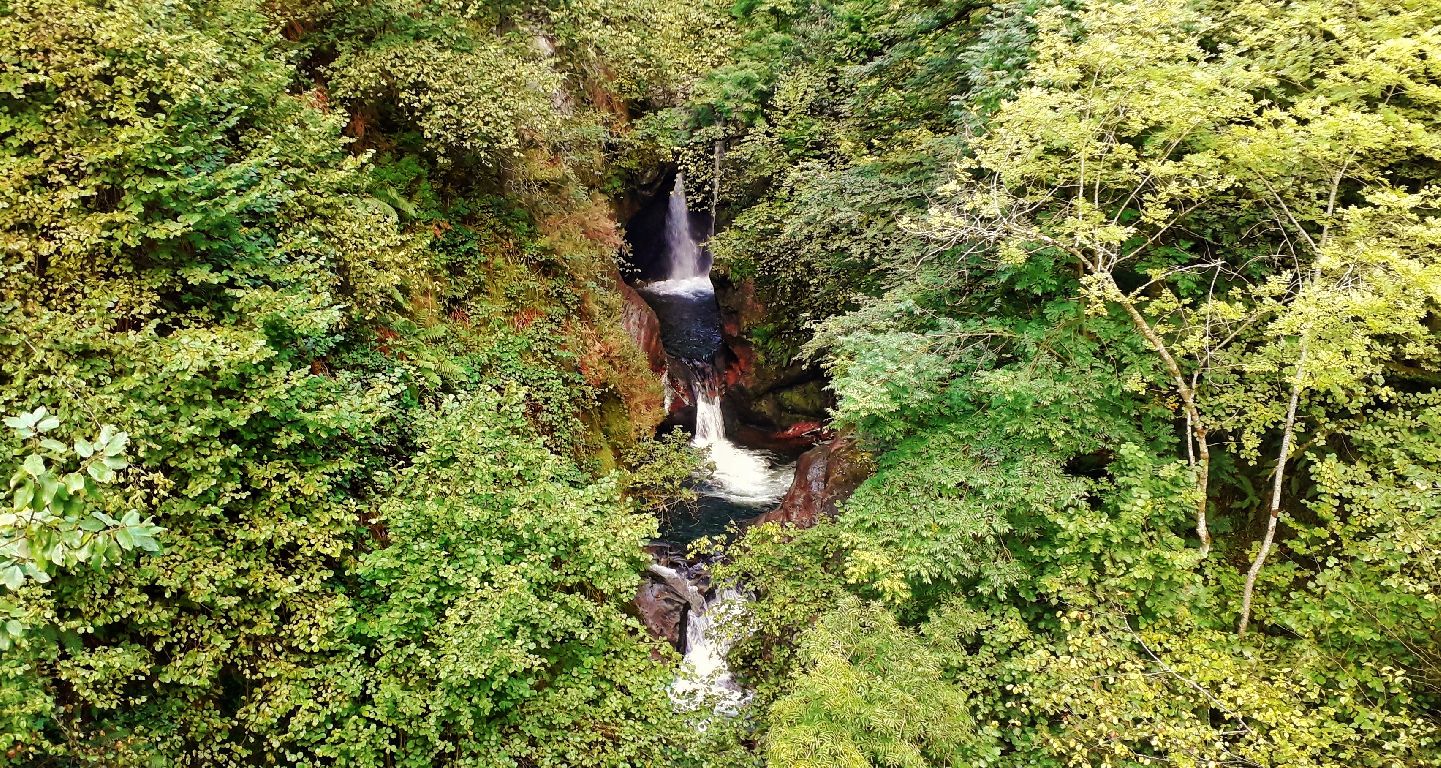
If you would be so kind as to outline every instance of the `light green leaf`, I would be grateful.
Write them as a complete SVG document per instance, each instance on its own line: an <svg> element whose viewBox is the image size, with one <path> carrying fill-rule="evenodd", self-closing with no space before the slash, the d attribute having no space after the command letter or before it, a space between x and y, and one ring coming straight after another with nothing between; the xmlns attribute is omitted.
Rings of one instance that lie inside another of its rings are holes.
<svg viewBox="0 0 1441 768"><path fill-rule="evenodd" d="M13 508L17 510L22 510L28 507L32 502L34 498L35 488L33 484L27 482L15 489L14 494Z"/></svg>
<svg viewBox="0 0 1441 768"><path fill-rule="evenodd" d="M11 564L0 568L0 583L9 589L13 590L17 589L25 583L25 575L21 567L17 565Z"/></svg>

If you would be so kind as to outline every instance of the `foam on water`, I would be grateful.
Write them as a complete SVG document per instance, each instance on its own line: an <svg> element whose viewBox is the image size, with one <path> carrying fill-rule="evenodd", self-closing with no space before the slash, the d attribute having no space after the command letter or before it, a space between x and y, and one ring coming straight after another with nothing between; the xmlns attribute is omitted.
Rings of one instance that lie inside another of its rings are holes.
<svg viewBox="0 0 1441 768"><path fill-rule="evenodd" d="M745 598L734 590L723 590L712 600L706 601L695 586L677 572L665 566L655 565L651 569L661 571L685 584L688 591L687 597L690 604L704 604L704 610L687 614L686 636L681 669L668 689L672 700L677 707L688 709L707 708L719 714L735 715L749 698L749 694L734 680L725 659L733 638L731 634L718 630L717 623L721 621L735 622L745 611Z"/></svg>
<svg viewBox="0 0 1441 768"><path fill-rule="evenodd" d="M735 503L757 507L773 505L786 493L791 481L792 467L781 463L770 453L738 446L726 438L719 394L703 386L696 396L696 426L693 444L706 449L708 457L716 469L702 488L703 492Z"/></svg>
<svg viewBox="0 0 1441 768"><path fill-rule="evenodd" d="M709 275L701 275L664 280L647 283L640 287L643 292L660 296L703 297L708 294L714 294L714 287Z"/></svg>

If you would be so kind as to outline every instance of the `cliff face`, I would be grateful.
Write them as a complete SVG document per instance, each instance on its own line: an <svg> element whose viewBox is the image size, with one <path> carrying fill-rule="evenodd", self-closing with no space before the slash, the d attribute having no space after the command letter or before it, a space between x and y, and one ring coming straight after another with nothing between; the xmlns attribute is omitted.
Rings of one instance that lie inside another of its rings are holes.
<svg viewBox="0 0 1441 768"><path fill-rule="evenodd" d="M667 360L658 319L654 311L634 288L617 278L617 286L623 303L622 314L622 327L644 355L651 371L658 376L667 370Z"/></svg>
<svg viewBox="0 0 1441 768"><path fill-rule="evenodd" d="M746 279L735 282L717 278L717 295L724 317L723 332L729 357L725 375L728 388L728 402L740 421L775 432L781 432L809 423L825 423L835 398L826 388L826 378L818 366L767 350L766 346L752 338L773 312L784 312L787 308L766 306L758 297L754 280Z"/></svg>

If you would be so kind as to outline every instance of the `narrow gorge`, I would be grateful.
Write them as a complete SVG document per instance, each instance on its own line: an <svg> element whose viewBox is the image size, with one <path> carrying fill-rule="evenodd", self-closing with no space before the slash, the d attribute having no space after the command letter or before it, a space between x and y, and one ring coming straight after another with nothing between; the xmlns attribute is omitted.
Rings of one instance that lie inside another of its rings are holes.
<svg viewBox="0 0 1441 768"><path fill-rule="evenodd" d="M0 768L1441 768L1441 0L1 0L0 26L0 477Z"/></svg>
<svg viewBox="0 0 1441 768"><path fill-rule="evenodd" d="M795 458L755 445L740 444L727 435L725 368L730 354L722 329L721 311L710 274L710 255L694 233L691 220L702 216L690 210L683 172L674 173L669 190L653 204L661 213L659 223L652 218L649 227L634 227L630 234L633 241L649 237L642 250L650 259L643 269L636 269L636 289L656 317L667 361L663 377L667 417L663 428L687 430L706 463L695 482L696 500L666 512L659 539L648 548L656 558L637 597L637 610L653 633L673 643L684 658L674 689L679 705L704 706L733 713L745 697L724 662L729 643L718 622L723 616L744 611L744 597L738 590L712 588L708 566L714 555L696 557L686 549L697 537L735 535L736 527L773 511L794 483Z"/></svg>

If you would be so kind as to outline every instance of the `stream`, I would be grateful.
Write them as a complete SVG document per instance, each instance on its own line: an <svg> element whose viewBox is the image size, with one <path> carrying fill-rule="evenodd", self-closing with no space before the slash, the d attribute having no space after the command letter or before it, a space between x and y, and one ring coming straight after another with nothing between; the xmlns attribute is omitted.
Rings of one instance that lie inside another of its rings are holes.
<svg viewBox="0 0 1441 768"><path fill-rule="evenodd" d="M723 346L721 314L709 273L709 256L693 236L683 174L678 173L667 199L660 251L663 278L635 285L656 314L671 368L665 376L667 404L677 397L694 406L693 445L703 449L714 470L698 480L695 488L699 496L695 504L675 512L662 530L658 551L681 552L696 538L725 533L731 525L773 509L792 483L794 462L767 451L735 443L727 434L724 409ZM706 564L671 555L653 564L650 571L684 597L681 645L684 661L670 690L677 707L708 707L721 714L735 714L749 695L733 678L724 659L732 638L719 629L728 616L745 611L746 596L733 590L712 590Z"/></svg>

